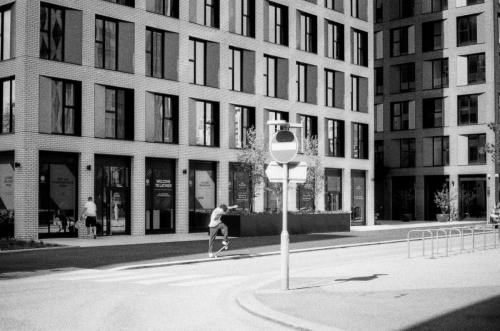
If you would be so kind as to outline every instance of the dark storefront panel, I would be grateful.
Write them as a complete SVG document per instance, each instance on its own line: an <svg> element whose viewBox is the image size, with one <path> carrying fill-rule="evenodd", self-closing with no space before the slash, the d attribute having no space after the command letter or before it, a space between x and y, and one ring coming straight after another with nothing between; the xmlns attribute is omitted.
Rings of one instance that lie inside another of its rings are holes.
<svg viewBox="0 0 500 331"><path fill-rule="evenodd" d="M366 172L358 170L351 170L352 201L352 220L353 224L362 225L366 224Z"/></svg>
<svg viewBox="0 0 500 331"><path fill-rule="evenodd" d="M297 185L296 194L296 208L299 210L314 210L315 208L315 195L313 189L308 188L303 184L299 184Z"/></svg>
<svg viewBox="0 0 500 331"><path fill-rule="evenodd" d="M131 162L130 157L97 155L95 157L95 201L97 208L97 234L102 235L130 234L130 164Z"/></svg>
<svg viewBox="0 0 500 331"><path fill-rule="evenodd" d="M189 232L202 232L207 231L210 217L210 214L216 205L216 162L198 161L189 161Z"/></svg>
<svg viewBox="0 0 500 331"><path fill-rule="evenodd" d="M14 237L14 152L0 152L0 238L5 237Z"/></svg>
<svg viewBox="0 0 500 331"><path fill-rule="evenodd" d="M236 163L230 163L229 168L229 205L238 205L238 209L239 208L247 210L252 210L252 200L251 183L251 179L249 175L240 169Z"/></svg>
<svg viewBox="0 0 500 331"><path fill-rule="evenodd" d="M78 154L53 152L40 152L39 169L39 237L70 236L77 236L77 231L74 226L75 222L78 217L78 170L79 158Z"/></svg>
<svg viewBox="0 0 500 331"><path fill-rule="evenodd" d="M175 227L175 160L166 159L146 158L146 210L145 223L146 234L161 233L175 233Z"/></svg>
<svg viewBox="0 0 500 331"><path fill-rule="evenodd" d="M342 169L325 169L325 210L329 211L342 210Z"/></svg>
<svg viewBox="0 0 500 331"><path fill-rule="evenodd" d="M469 175L467 176L459 176L459 217L460 219L472 217L473 218L484 218L486 214L487 197L486 190L486 175Z"/></svg>
<svg viewBox="0 0 500 331"><path fill-rule="evenodd" d="M392 218L395 220L405 220L409 221L415 218L415 177L411 176L406 177L402 176L403 177L392 177Z"/></svg>

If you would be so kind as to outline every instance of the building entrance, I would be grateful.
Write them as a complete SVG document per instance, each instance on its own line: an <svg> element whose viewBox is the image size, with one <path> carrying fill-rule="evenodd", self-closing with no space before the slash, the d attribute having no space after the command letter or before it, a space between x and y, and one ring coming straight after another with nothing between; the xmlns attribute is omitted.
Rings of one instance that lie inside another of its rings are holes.
<svg viewBox="0 0 500 331"><path fill-rule="evenodd" d="M486 175L478 175L476 176L459 176L459 219L470 218L484 218L486 215Z"/></svg>
<svg viewBox="0 0 500 331"><path fill-rule="evenodd" d="M351 173L352 199L352 223L358 225L366 225L366 176L365 171L356 170L352 170Z"/></svg>

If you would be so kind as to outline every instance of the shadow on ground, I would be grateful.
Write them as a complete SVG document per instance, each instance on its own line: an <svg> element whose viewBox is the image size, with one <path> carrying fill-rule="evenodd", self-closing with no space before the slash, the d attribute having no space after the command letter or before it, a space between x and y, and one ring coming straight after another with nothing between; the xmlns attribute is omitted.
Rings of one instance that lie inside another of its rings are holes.
<svg viewBox="0 0 500 331"><path fill-rule="evenodd" d="M500 330L500 296L495 296L495 297L473 304L421 323L417 324L405 329L406 330L418 331L429 330Z"/></svg>

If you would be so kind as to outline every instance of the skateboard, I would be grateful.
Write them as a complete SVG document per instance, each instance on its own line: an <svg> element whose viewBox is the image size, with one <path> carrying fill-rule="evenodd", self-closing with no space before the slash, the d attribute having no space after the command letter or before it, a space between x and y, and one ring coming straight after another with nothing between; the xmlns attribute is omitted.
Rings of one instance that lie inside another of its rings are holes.
<svg viewBox="0 0 500 331"><path fill-rule="evenodd" d="M230 242L228 241L227 245L223 245L216 253L215 251L214 257L218 258L217 257L219 256L219 252L220 254L223 250L227 250L229 246Z"/></svg>

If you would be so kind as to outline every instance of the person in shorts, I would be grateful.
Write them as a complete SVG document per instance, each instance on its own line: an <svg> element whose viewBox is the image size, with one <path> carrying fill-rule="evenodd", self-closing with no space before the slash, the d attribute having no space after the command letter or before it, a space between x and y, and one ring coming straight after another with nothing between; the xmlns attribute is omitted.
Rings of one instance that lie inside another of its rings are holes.
<svg viewBox="0 0 500 331"><path fill-rule="evenodd" d="M92 197L88 197L88 201L85 203L84 208L82 214L82 218L85 218L85 224L87 228L87 234L90 229L90 232L94 239L96 239L96 211L97 207L93 201Z"/></svg>
<svg viewBox="0 0 500 331"><path fill-rule="evenodd" d="M221 217L226 214L229 209L234 209L238 207L237 205L229 206L229 207L222 203L220 206L214 209L211 215L209 226L210 235L209 242L209 248L208 253L210 258L214 258L213 249L213 245L217 235L219 229L220 229L224 238L222 242L223 245L226 246L228 245L228 227L221 221Z"/></svg>

